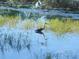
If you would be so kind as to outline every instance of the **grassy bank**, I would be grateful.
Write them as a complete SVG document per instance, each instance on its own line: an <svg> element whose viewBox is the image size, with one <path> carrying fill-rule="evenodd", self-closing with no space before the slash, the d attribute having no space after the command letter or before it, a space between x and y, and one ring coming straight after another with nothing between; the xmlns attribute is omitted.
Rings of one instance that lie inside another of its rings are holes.
<svg viewBox="0 0 79 59"><path fill-rule="evenodd" d="M65 19L62 19L56 18L55 19L51 19L46 21L47 23L45 26L46 30L49 30L53 31L57 33L63 34L69 32L79 32L79 20L73 20L69 18ZM34 19L24 19L26 20L21 20L20 25L18 25L22 28L20 29L26 29L24 30L36 28L40 28L44 27L44 21L43 23L40 19L37 21L32 20ZM11 16L0 16L0 27L7 26L11 28L14 27L12 28L16 27L20 19L20 17L16 16L17 17Z"/></svg>

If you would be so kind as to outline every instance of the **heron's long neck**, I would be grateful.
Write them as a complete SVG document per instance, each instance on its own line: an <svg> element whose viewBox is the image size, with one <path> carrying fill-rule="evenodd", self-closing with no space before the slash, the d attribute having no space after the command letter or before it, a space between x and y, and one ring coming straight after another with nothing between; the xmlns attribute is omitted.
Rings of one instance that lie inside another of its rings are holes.
<svg viewBox="0 0 79 59"><path fill-rule="evenodd" d="M45 23L43 28L45 29L45 27L46 23Z"/></svg>

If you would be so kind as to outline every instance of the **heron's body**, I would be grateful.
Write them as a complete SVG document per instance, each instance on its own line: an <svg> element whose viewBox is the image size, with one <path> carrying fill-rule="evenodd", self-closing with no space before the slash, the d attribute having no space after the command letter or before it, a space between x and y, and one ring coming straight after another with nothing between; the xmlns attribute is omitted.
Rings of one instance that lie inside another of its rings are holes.
<svg viewBox="0 0 79 59"><path fill-rule="evenodd" d="M43 28L36 29L35 32L44 36L44 39L45 37L45 36L43 32L42 32L45 28L45 24L47 23L45 23ZM45 39L45 40L46 40L47 39Z"/></svg>
<svg viewBox="0 0 79 59"><path fill-rule="evenodd" d="M39 34L45 34L42 32L45 28L45 24L47 23L45 23L43 28L39 28L34 31Z"/></svg>
<svg viewBox="0 0 79 59"><path fill-rule="evenodd" d="M36 33L43 34L42 30L44 30L44 28L40 28L40 29L35 30Z"/></svg>

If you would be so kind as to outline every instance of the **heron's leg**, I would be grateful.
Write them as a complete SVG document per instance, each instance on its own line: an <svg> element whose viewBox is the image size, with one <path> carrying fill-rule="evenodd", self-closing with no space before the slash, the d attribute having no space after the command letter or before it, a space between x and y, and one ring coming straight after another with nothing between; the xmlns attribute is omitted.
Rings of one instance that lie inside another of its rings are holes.
<svg viewBox="0 0 79 59"><path fill-rule="evenodd" d="M45 45L43 42L43 45L47 46L47 38L46 38L44 33L42 34L45 40Z"/></svg>

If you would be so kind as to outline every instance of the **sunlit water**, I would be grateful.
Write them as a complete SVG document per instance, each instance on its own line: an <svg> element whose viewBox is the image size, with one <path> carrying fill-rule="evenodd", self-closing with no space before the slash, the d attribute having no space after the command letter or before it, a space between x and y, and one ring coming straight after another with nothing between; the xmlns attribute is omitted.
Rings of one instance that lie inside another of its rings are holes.
<svg viewBox="0 0 79 59"><path fill-rule="evenodd" d="M57 36L54 32L48 31L43 31L45 35L45 38L48 40L46 41L42 35L35 33L35 31L33 30L29 30L25 31L27 30L15 29L11 29L4 27L2 28L0 28L0 59L44 59L52 57L50 58L53 59L78 59L79 57L79 46L78 48L79 44L79 34L75 33L67 33L62 36Z"/></svg>

